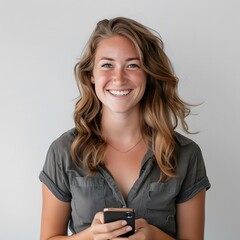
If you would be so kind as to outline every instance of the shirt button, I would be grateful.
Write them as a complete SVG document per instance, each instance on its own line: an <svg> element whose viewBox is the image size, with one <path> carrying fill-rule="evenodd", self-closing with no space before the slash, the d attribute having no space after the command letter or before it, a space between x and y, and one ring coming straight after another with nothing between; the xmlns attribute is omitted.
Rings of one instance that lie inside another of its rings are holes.
<svg viewBox="0 0 240 240"><path fill-rule="evenodd" d="M146 170L144 169L146 168L142 168L140 171L141 176L144 172Z"/></svg>

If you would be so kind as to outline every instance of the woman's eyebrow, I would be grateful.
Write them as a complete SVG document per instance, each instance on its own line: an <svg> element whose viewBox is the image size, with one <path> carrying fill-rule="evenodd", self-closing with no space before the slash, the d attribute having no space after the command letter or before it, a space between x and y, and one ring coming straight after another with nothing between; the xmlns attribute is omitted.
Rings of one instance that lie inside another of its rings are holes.
<svg viewBox="0 0 240 240"><path fill-rule="evenodd" d="M140 58L138 57L129 57L131 58L127 58L126 61L129 61L136 60L140 61ZM100 58L100 62L102 60L114 61L114 59L112 58L107 57L104 57Z"/></svg>
<svg viewBox="0 0 240 240"><path fill-rule="evenodd" d="M140 61L140 58L138 57L130 57L132 58L127 58L126 61L129 61L136 60Z"/></svg>
<svg viewBox="0 0 240 240"><path fill-rule="evenodd" d="M107 57L104 57L100 58L100 62L102 60L114 61L114 59L112 58Z"/></svg>

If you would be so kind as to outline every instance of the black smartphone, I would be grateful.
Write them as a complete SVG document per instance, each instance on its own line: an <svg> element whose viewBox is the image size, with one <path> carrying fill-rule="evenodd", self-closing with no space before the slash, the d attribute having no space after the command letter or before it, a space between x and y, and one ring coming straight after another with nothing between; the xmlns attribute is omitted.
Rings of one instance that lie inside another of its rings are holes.
<svg viewBox="0 0 240 240"><path fill-rule="evenodd" d="M132 230L118 237L127 237L135 233L135 212L133 208L106 208L103 210L104 216L104 222L107 223L119 220L126 220L128 225L132 227Z"/></svg>

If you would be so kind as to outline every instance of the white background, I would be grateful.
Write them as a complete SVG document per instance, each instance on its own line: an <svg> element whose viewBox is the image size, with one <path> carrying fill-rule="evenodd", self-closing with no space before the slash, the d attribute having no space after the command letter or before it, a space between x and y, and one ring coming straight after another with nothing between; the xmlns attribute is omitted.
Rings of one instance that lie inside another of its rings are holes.
<svg viewBox="0 0 240 240"><path fill-rule="evenodd" d="M42 168L47 150L51 142L65 131L73 127L72 113L78 93L73 74L73 68L89 36L98 20L118 16L134 18L148 26L159 31L165 44L165 48L175 68L176 73L180 79L179 92L183 99L192 103L204 102L201 106L194 108L193 112L198 114L187 119L192 131L200 130L200 134L189 136L201 146L204 156L208 174L212 187L207 193L206 208L206 223L205 240L240 240L239 209L240 198L239 175L239 152L240 114L239 110L240 96L239 92L240 82L239 72L240 64L240 2L236 0L136 0L106 1L88 0L84 1L76 0L24 0L18 1L0 0L0 159L1 163L0 178L0 239L7 240L39 240L39 234L41 207L41 186L38 176Z"/></svg>

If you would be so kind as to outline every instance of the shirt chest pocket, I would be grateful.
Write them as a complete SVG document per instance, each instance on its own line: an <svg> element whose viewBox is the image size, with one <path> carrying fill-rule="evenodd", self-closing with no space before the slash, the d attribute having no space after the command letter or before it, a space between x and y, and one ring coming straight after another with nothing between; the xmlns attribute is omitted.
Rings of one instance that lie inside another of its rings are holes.
<svg viewBox="0 0 240 240"><path fill-rule="evenodd" d="M72 208L75 208L75 210L78 216L80 221L83 224L87 223L91 223L93 219L96 212L102 211L105 206L104 193L104 179L89 176L85 177L76 177L73 179L72 188L73 197L72 200Z"/></svg>
<svg viewBox="0 0 240 240"><path fill-rule="evenodd" d="M146 195L146 218L150 224L152 224L162 229L171 234L175 232L175 214L176 212L175 199L177 195L177 182L173 180L168 181L170 182L162 183L156 182L150 183L149 188L148 187L145 197Z"/></svg>
<svg viewBox="0 0 240 240"><path fill-rule="evenodd" d="M175 181L171 181L169 182L163 183L155 182L151 183L147 192L147 208L154 210L165 211L173 210L172 207L175 206L175 199L177 191L177 185Z"/></svg>

